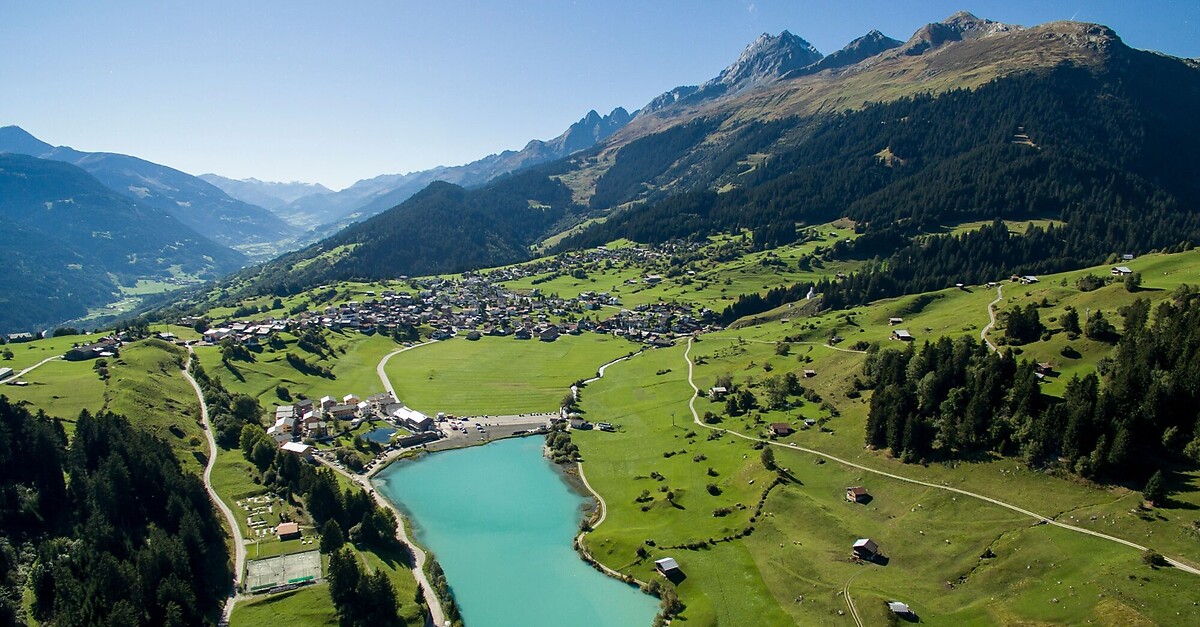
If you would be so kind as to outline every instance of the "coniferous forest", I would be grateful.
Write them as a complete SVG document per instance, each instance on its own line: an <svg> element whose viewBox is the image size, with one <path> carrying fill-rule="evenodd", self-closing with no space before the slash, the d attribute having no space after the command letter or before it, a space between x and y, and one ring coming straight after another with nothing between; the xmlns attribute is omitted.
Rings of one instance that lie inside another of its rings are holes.
<svg viewBox="0 0 1200 627"><path fill-rule="evenodd" d="M911 462L968 458L989 453L1021 456L1034 465L1057 465L1085 477L1141 485L1163 464L1200 461L1200 290L1184 286L1154 310L1142 298L1121 311L1125 327L1111 356L1102 361L1097 373L1071 379L1061 400L1040 394L1035 364L1016 360L1010 352L995 353L974 338L941 339L918 348L911 345L905 350L878 350L870 354L863 371L873 389L866 431L867 445L889 449L898 457Z"/></svg>
<svg viewBox="0 0 1200 627"><path fill-rule="evenodd" d="M222 527L200 479L184 471L168 444L132 427L126 418L110 414L81 413L69 443L60 423L0 399L0 472L5 478L0 494L0 622L17 625L23 586L33 590L31 616L46 625L199 625L213 621L229 589L228 554Z"/></svg>

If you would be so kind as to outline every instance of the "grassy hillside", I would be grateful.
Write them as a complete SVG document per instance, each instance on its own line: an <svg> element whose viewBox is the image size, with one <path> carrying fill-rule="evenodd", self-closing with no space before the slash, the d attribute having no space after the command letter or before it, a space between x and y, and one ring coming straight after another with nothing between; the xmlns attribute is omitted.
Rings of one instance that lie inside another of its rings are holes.
<svg viewBox="0 0 1200 627"><path fill-rule="evenodd" d="M729 517L713 518L712 509L726 501L750 506L766 473L750 443L727 436L714 441L690 421L681 347L654 352L615 366L583 393L583 408L599 418L622 424L621 433L575 432L590 482L609 502L608 520L589 537L588 545L606 564L643 578L651 576L650 561L663 556L675 557L689 577L678 587L689 624L735 624L750 611L766 624L819 624L841 622L846 583L867 624L887 619L882 601L897 599L910 603L925 622L945 624L1038 623L1162 624L1198 617L1193 601L1176 591L1193 585L1189 574L1144 566L1137 551L1072 532L1036 524L1036 520L967 497L888 479L780 447L776 461L798 479L773 491L749 538L698 550L653 548L643 543L686 544L742 528L750 513L735 508ZM1141 495L1124 487L1099 485L1029 469L1021 460L995 457L968 462L909 466L862 447L866 402L849 385L864 356L832 349L824 343L834 333L845 338L840 349L861 341L890 344L888 317L901 317L921 342L944 334L979 337L996 290L973 287L892 300L808 319L774 320L709 335L693 347L697 384L704 390L724 373L761 395L764 376L810 369L818 374L801 381L823 399L791 410L724 419L718 427L763 437L770 422L788 422L799 431L778 441L810 447L881 470L986 494L1068 523L1131 539L1192 563L1200 562L1194 516L1200 471L1176 472L1172 502L1149 512L1140 511ZM1108 266L1045 277L1035 286L1004 284L1004 307L1048 299L1044 321L1065 306L1103 308L1112 320L1118 307L1140 296L1161 301L1178 283L1200 283L1200 254L1150 255L1125 263L1146 277L1144 292L1131 294L1120 284L1082 293L1073 284L1083 274L1108 275ZM873 537L891 558L887 566L857 565L847 560L849 545L858 537ZM1081 355L1070 368L1085 372L1107 353L1107 346L1075 341ZM875 499L865 506L846 503L842 494L848 485L867 485ZM1022 347L1024 357L1039 358L1058 351L1059 333L1049 340ZM723 414L723 404L699 400L698 411ZM823 429L804 429L801 418L827 419ZM647 487L653 500L646 512L636 498ZM669 505L657 488L668 485L679 507ZM1048 394L1061 390L1063 374L1044 385ZM778 353L778 343L790 335L793 340L787 355ZM777 605L760 609L764 587ZM735 600L730 614L712 599ZM711 481L723 491L715 498L703 487ZM650 550L645 560L637 557L638 546ZM662 482L646 478L652 471L665 476Z"/></svg>

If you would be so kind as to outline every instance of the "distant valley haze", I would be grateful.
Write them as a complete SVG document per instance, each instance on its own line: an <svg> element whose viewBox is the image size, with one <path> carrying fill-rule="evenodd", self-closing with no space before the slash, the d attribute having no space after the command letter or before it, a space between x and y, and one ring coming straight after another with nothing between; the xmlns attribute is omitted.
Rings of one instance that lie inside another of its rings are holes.
<svg viewBox="0 0 1200 627"><path fill-rule="evenodd" d="M923 2L918 4L872 1L847 4L769 1L688 2L520 3L359 3L352 10L309 2L163 4L143 1L112 3L28 3L4 0L0 32L0 125L16 124L51 145L132 155L193 174L212 173L231 179L318 183L336 191L363 179L467 163L504 150L519 150L531 139L552 139L589 111L636 110L673 85L698 85L713 76L760 34L791 31L827 55L871 29L902 40L920 26L963 9L1000 22L1029 25L1067 18L1105 24L1117 30L1129 45L1183 57L1200 57L1200 2Z"/></svg>

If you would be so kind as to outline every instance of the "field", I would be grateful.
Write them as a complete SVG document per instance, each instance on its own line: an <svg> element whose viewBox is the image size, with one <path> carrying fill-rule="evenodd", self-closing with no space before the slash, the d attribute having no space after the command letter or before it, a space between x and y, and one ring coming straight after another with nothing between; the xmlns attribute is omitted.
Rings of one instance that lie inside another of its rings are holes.
<svg viewBox="0 0 1200 627"><path fill-rule="evenodd" d="M735 624L751 614L762 624L845 623L843 590L848 587L867 625L887 620L883 601L899 599L913 606L924 622L947 624L1039 623L1165 624L1200 620L1195 601L1193 576L1170 569L1148 569L1136 550L1069 531L1036 524L1037 520L966 497L884 478L778 446L777 461L797 479L773 490L751 536L726 543L720 537L749 523L742 509L717 519L711 512L726 499L749 506L757 499L748 481L761 485L767 476L749 442L725 437L710 443L704 430L691 424L682 350L678 347L646 354L615 366L583 392L583 406L590 418L621 423L621 433L574 432L590 482L609 502L608 520L588 538L588 545L604 563L644 579L653 576L648 563L664 555L676 558L688 577L679 586L688 624ZM788 422L799 430L779 442L793 442L892 473L987 494L1069 523L1133 540L1193 563L1198 562L1197 472L1177 472L1175 501L1146 515L1138 512L1141 495L1124 487L1098 485L1030 470L1019 460L1001 458L925 466L906 465L862 447L865 399L848 397L850 379L861 368L862 355L825 346L832 335L843 337L839 349L861 341L891 346L888 317L900 317L921 341L942 335L979 337L996 290L979 287L943 290L929 298L907 297L811 318L790 318L786 309L764 317L771 321L707 335L693 347L697 385L706 390L722 373L753 389L767 375L811 369L817 374L802 381L838 410L837 417L815 402L793 410L725 420L716 426L763 437L770 422ZM1047 298L1046 325L1065 306L1100 308L1119 325L1116 309L1138 297L1160 300L1181 282L1200 283L1200 254L1150 255L1125 264L1146 276L1143 292L1129 294L1120 283L1085 293L1073 286L1083 274L1107 274L1108 266L1047 277L1032 287L1005 283L1003 308ZM886 566L855 564L848 559L850 545L858 536L876 539L890 559ZM1091 369L1108 351L1107 345L1076 339L1080 372ZM867 506L846 503L842 492L849 485L866 485L875 497ZM1055 336L1022 348L1022 358L1042 358L1063 339ZM698 550L661 548L710 538L719 540ZM801 418L826 418L825 429L804 429ZM722 414L722 405L700 399L697 409ZM794 339L785 355L776 349L785 335ZM673 506L657 490L664 484L675 495ZM647 487L652 498L645 512L638 498ZM722 492L714 498L702 487L711 480ZM1051 380L1045 391L1052 394L1063 383ZM701 472L709 465L717 471L717 480ZM645 560L636 556L638 546L650 550ZM653 472L664 476L663 482L646 479ZM761 605L767 590L775 604Z"/></svg>
<svg viewBox="0 0 1200 627"><path fill-rule="evenodd" d="M0 367L8 367L17 372L34 365L46 359L62 355L77 344L85 344L93 342L101 338L104 334L90 334L44 338L29 342L10 343L3 346L0 351L11 351L14 358L0 360Z"/></svg>
<svg viewBox="0 0 1200 627"><path fill-rule="evenodd" d="M302 394L314 399L328 394L340 398L347 394L356 394L362 397L384 391L375 369L380 359L389 352L402 347L389 338L357 333L330 332L327 337L336 354L336 359L321 359L296 347L294 335L281 334L287 347L279 349L265 347L255 354L255 362L234 361L232 370L221 362L220 347L199 346L195 351L206 371L221 378L223 385L232 392L244 393L257 398L264 407L287 402L277 396L276 387L282 385L293 395ZM330 367L335 377L331 379L298 371L285 359L288 352L296 353L310 362Z"/></svg>
<svg viewBox="0 0 1200 627"><path fill-rule="evenodd" d="M234 627L264 625L282 623L297 625L337 625L337 618L329 595L328 584L322 583L280 594L262 597L238 604L231 617L230 625Z"/></svg>
<svg viewBox="0 0 1200 627"><path fill-rule="evenodd" d="M723 244L738 247L746 242L727 236L712 237L706 249L708 254L720 257L709 262L694 263L690 269L673 276L668 260L647 264L614 264L612 268L597 267L588 270L588 277L580 279L567 274L547 280L548 274L538 275L504 283L508 289L524 294L538 288L543 293L570 297L586 291L607 292L617 297L625 308L664 301L686 302L720 311L734 302L739 294L766 291L771 288L802 281L815 281L855 270L860 264L856 262L815 263L807 269L800 268L800 259L842 240L856 238L853 229L839 223L814 226L816 240L766 251L744 252L725 258L720 250ZM661 283L649 284L644 281L644 275L654 273L664 277Z"/></svg>
<svg viewBox="0 0 1200 627"><path fill-rule="evenodd" d="M72 431L72 426L81 411L85 409L91 412L99 411L105 404L105 383L93 368L94 362L71 362L56 360L48 362L19 379L29 384L25 386L3 385L0 389L0 394L7 396L13 401L28 403L35 410L44 410L49 416L62 418L68 431Z"/></svg>
<svg viewBox="0 0 1200 627"><path fill-rule="evenodd" d="M187 356L182 349L162 341L150 339L123 347L119 356L110 360L110 377L105 394L105 410L126 416L133 425L153 434L170 444L185 467L199 473L206 463L208 452L200 420L198 403L194 391L180 373L180 365Z"/></svg>
<svg viewBox="0 0 1200 627"><path fill-rule="evenodd" d="M459 338L421 347L394 357L388 363L386 371L401 401L429 415L441 412L457 415L498 415L556 411L573 382L595 376L597 368L603 364L638 350L640 345L609 336L593 334L563 336L551 344L534 340L521 341L508 337L485 337L475 342Z"/></svg>

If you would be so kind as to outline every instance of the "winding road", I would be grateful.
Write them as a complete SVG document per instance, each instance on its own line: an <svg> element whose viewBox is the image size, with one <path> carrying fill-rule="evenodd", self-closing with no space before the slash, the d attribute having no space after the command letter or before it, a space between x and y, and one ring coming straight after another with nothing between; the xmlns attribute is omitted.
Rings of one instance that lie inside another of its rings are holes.
<svg viewBox="0 0 1200 627"><path fill-rule="evenodd" d="M799 446L793 443L785 444L747 435L731 430L714 427L704 423L695 407L695 403L701 392L693 380L694 366L690 356L693 341L689 339L684 358L688 366L688 382L694 391L689 403L689 408L697 425L706 429L723 432L746 440L803 452L830 460L852 468L904 482L951 492L978 499L1014 511L1033 518L1042 523L1085 534L1127 546L1142 551L1148 550L1146 547L1124 539L1057 521L1029 510L980 494L958 488L928 482L880 470L849 461L818 450ZM1200 576L1200 569L1166 556L1166 561L1179 570Z"/></svg>
<svg viewBox="0 0 1200 627"><path fill-rule="evenodd" d="M379 505L392 511L398 518L397 537L409 547L413 555L412 574L421 587L426 605L429 610L432 622L435 626L447 624L442 606L429 581L424 570L426 554L420 547L409 539L405 527L403 514L397 507L381 495L370 485L369 476L353 475L333 466L322 459L322 463L346 476L352 481L362 486L374 499ZM436 342L438 340L431 340L426 342L412 345L391 352L381 358L376 370L384 389L396 399L394 388L385 371L386 364L394 356L407 351Z"/></svg>
<svg viewBox="0 0 1200 627"><path fill-rule="evenodd" d="M229 527L235 550L233 586L235 594L229 597L222 611L222 620L227 624L239 597L236 591L245 566L247 552L244 538L241 537L237 521L231 509L218 495L211 483L211 475L217 456L218 451L207 407L200 387L186 367L180 370L182 374L195 391L199 404L202 421L210 452L203 474L203 483L210 498L222 512ZM189 345L189 357L193 353Z"/></svg>
<svg viewBox="0 0 1200 627"><path fill-rule="evenodd" d="M1002 285L997 285L997 298L988 304L989 323L981 330L980 337L989 347L994 352L998 352L998 347L988 338L987 333L995 326L996 320L996 313L995 306L1001 302L1002 298Z"/></svg>
<svg viewBox="0 0 1200 627"><path fill-rule="evenodd" d="M386 391L394 398L398 398L395 393L394 389L385 371L385 367L388 361L393 357L407 351L434 343L440 340L430 340L425 342L416 344L395 350L382 357L376 369L377 374Z"/></svg>

